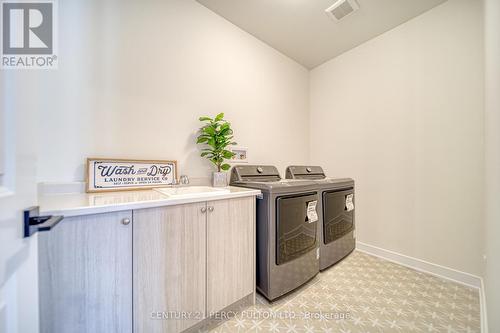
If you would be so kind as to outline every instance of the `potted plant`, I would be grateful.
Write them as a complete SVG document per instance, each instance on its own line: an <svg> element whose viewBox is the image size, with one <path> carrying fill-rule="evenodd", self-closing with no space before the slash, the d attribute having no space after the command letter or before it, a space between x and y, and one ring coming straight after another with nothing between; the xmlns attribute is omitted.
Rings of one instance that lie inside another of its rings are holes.
<svg viewBox="0 0 500 333"><path fill-rule="evenodd" d="M231 128L231 124L224 119L224 113L220 113L213 119L206 116L198 118L202 122L204 122L204 126L200 128L200 133L197 139L197 144L202 144L206 147L202 149L201 156L206 158L212 162L216 167L217 171L213 173L213 186L221 187L222 186L227 186L227 177L225 171L230 170L230 165L224 162L227 159L231 159L235 154L226 148L232 145L236 145L236 142L232 142L233 136L233 131Z"/></svg>

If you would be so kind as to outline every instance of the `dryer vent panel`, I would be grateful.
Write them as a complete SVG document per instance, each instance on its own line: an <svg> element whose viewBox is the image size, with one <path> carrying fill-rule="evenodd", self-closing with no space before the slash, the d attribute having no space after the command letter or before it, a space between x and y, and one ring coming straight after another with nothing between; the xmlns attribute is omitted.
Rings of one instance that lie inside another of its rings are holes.
<svg viewBox="0 0 500 333"><path fill-rule="evenodd" d="M353 13L359 9L359 6L356 0L338 0L331 6L324 11L335 21L339 21L349 15Z"/></svg>

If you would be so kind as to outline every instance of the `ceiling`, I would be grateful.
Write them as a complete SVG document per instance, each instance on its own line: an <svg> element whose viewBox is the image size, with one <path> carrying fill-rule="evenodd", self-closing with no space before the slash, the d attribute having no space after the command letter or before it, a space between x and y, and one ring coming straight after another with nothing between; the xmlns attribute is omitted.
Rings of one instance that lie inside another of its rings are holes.
<svg viewBox="0 0 500 333"><path fill-rule="evenodd" d="M325 9L331 6L337 0L196 0L206 7L308 68L313 68L350 49L401 24L446 1L447 0L357 0L360 9L338 22L334 21L325 13Z"/></svg>

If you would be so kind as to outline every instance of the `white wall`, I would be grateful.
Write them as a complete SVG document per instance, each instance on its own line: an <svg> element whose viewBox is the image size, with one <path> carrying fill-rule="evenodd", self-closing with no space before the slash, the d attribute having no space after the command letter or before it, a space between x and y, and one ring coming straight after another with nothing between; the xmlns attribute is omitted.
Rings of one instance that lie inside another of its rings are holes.
<svg viewBox="0 0 500 333"><path fill-rule="evenodd" d="M486 172L485 176L486 202L486 248L487 260L485 273L486 297L489 316L489 332L500 332L500 296L500 262L499 258L500 250L500 243L498 238L500 234L500 207L499 203L500 193L500 75L500 0L485 0L485 109L485 160Z"/></svg>
<svg viewBox="0 0 500 333"><path fill-rule="evenodd" d="M37 236L27 240L21 238L21 210L36 204L36 181L83 181L84 158L90 156L176 159L180 161L180 171L194 177L209 177L210 165L199 157L194 141L199 115L223 113L232 121L239 143L248 147L252 161L274 163L284 168L290 159L302 164L308 160L308 71L296 63L191 0L145 1L101 1L59 0L59 69L55 71L12 71L0 73L0 154L8 149L7 166L8 189L15 193L7 196L0 192L0 332L38 332ZM13 137L4 147L6 133Z"/></svg>
<svg viewBox="0 0 500 333"><path fill-rule="evenodd" d="M311 130L311 163L325 166L330 176L350 176L356 180L357 202L357 235L359 241L474 274L480 274L482 269L483 231L483 60L481 0L450 0L442 5L314 69L311 73Z"/></svg>
<svg viewBox="0 0 500 333"><path fill-rule="evenodd" d="M276 164L282 171L288 163L305 163L308 159L308 71L304 68L192 0L98 1L67 0L59 2L60 32L59 70L46 74L45 96L38 115L43 135L39 137L38 181L76 181L84 179L84 158L91 156L179 160L180 173L195 177L208 177L212 169L209 163L201 158L195 143L195 134L200 125L197 117L224 112L233 125L238 143L249 148L250 162Z"/></svg>

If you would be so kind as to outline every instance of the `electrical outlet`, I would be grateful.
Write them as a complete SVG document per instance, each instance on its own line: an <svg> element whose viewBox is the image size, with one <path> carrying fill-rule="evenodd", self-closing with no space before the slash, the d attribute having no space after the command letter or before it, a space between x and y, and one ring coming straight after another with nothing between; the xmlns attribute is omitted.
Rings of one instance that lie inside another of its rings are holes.
<svg viewBox="0 0 500 333"><path fill-rule="evenodd" d="M237 146L239 147L233 147L232 146L231 151L235 154L231 160L228 161L231 163L248 163L248 148L246 147L241 147Z"/></svg>

